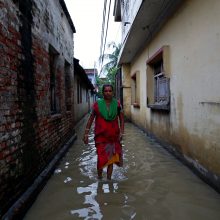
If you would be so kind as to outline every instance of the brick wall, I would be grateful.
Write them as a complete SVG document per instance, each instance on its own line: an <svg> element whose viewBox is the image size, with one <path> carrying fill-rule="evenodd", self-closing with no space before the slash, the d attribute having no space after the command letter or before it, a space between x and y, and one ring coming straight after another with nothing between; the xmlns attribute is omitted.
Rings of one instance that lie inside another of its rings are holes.
<svg viewBox="0 0 220 220"><path fill-rule="evenodd" d="M67 111L65 102L67 98L70 106L73 100L73 91L72 87L73 83L73 39L74 27L71 23L67 13L60 4L61 1L27 0L0 0L0 112L0 208L0 217L8 208L21 194L32 183L34 179L53 157L62 146L74 133L74 117L73 106ZM56 61L53 67L56 85L54 91L57 107L55 112L51 113L51 60L50 47L56 49ZM65 92L65 74L68 74L71 82L67 92ZM69 72L65 73L65 62L69 64ZM70 97L66 97L67 93Z"/></svg>

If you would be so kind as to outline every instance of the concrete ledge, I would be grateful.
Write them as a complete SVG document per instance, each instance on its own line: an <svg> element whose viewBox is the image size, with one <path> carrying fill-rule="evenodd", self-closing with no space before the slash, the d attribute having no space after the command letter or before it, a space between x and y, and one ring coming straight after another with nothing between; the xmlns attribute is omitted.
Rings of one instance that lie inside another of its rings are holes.
<svg viewBox="0 0 220 220"><path fill-rule="evenodd" d="M60 160L65 154L74 141L76 140L77 136L78 135L74 134L56 155L46 168L42 171L40 175L36 178L34 182L8 210L4 215L3 214L2 220L12 220L16 219L17 220L22 219L25 214L29 208L33 203L37 197L37 196L46 184L49 178L52 174L56 166Z"/></svg>

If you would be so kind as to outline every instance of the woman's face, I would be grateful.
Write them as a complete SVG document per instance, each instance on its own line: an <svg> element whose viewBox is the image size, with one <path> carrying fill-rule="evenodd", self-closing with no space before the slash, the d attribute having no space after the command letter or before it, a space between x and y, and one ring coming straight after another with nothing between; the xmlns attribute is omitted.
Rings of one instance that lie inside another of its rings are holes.
<svg viewBox="0 0 220 220"><path fill-rule="evenodd" d="M105 87L104 88L103 93L104 99L111 100L113 96L112 86L111 88L111 86L107 86Z"/></svg>

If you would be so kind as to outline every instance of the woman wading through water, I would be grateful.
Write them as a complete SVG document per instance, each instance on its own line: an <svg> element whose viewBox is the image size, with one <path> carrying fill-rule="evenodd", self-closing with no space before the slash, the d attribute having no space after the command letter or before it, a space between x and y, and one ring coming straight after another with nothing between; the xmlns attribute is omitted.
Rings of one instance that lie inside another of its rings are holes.
<svg viewBox="0 0 220 220"><path fill-rule="evenodd" d="M113 96L113 85L103 85L102 91L103 95L103 99L99 99L98 101L94 103L93 107L85 129L85 133L83 139L84 143L88 145L88 134L94 119L95 119L95 137L94 137L97 155L97 166L98 178L102 179L103 168L107 166L107 179L111 180L113 169L113 163L119 166L123 166L122 155L122 147L120 142L124 133L124 117L121 105Z"/></svg>

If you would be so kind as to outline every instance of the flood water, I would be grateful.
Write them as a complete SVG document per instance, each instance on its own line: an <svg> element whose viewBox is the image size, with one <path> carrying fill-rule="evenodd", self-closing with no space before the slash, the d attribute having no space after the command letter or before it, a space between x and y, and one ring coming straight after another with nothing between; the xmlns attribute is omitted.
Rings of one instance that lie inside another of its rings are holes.
<svg viewBox="0 0 220 220"><path fill-rule="evenodd" d="M113 220L131 219L142 220L220 220L220 194L215 191L196 176L192 172L157 143L148 137L140 130L130 123L126 123L125 128L125 135L123 143L124 157L124 166L121 168L114 166L114 169L111 182L106 180L106 172L103 173L103 180L97 180L96 165L96 153L93 138L93 133L90 134L90 141L88 145L84 145L81 139L86 121L82 121L77 129L78 138L58 166L36 201L25 216L25 220L58 220L85 219L90 220L94 219Z"/></svg>

